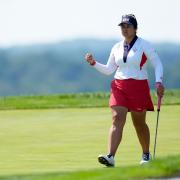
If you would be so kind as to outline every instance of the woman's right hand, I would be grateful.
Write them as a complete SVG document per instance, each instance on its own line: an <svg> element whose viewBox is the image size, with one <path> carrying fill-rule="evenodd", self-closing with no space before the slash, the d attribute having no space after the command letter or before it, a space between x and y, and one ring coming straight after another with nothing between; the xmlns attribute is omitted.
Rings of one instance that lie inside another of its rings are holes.
<svg viewBox="0 0 180 180"><path fill-rule="evenodd" d="M90 65L94 65L95 63L95 61L92 54L88 53L85 55L85 59Z"/></svg>

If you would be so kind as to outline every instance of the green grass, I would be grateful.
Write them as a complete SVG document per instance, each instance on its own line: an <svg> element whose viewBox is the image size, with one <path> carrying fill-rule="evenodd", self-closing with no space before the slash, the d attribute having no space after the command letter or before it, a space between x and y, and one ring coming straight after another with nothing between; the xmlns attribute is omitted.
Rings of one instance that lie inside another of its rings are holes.
<svg viewBox="0 0 180 180"><path fill-rule="evenodd" d="M108 107L109 93L106 93L100 92L98 93L89 93L69 94L50 95L38 96L18 96L0 97L0 108L1 110L8 109L36 109L67 108L76 108L81 107L79 108L86 107L84 108L91 107ZM180 104L180 90L178 89L176 90L167 90L164 97L161 104L168 105ZM153 103L156 104L157 100L156 93L153 91L151 91Z"/></svg>
<svg viewBox="0 0 180 180"><path fill-rule="evenodd" d="M106 153L107 139L108 130L111 123L111 116L109 108L73 108L69 109L57 109L35 110L12 110L0 111L0 140L1 144L0 151L0 176L5 176L16 177L13 175L34 174L39 173L44 174L56 172L60 173L53 176L61 176L65 179L74 175L82 179L89 179L93 178L106 179L106 177L103 172L108 169L103 168L97 162L97 155L100 153ZM160 116L158 135L157 148L156 154L158 158L162 158L171 155L171 156L180 154L180 123L179 119L180 111L180 105L172 105L170 106L162 106ZM124 131L122 144L120 146L116 158L116 166L118 167L113 170L109 170L111 175L126 171L126 170L123 171L124 166L138 165L141 155L141 151L129 114ZM156 116L156 112L147 113L147 119L151 132L151 151L153 150ZM159 170L161 175L166 171L175 160L180 158L169 159L166 167L163 171ZM91 172L90 169L97 169L90 177ZM82 176L76 172L72 173L72 171L81 171ZM136 169L140 169L135 166L133 171L136 175ZM155 175L155 168L151 167ZM47 178L51 179L49 174Z"/></svg>
<svg viewBox="0 0 180 180"><path fill-rule="evenodd" d="M60 180L107 180L111 179L115 180L130 179L142 179L164 177L162 178L174 176L175 177L180 177L180 156L171 156L163 159L159 159L148 164L144 166L131 166L127 167L107 168L90 170L73 172L67 173L69 172L60 173L56 172L56 173L39 174L29 175L9 176L0 177L0 179L5 180Z"/></svg>

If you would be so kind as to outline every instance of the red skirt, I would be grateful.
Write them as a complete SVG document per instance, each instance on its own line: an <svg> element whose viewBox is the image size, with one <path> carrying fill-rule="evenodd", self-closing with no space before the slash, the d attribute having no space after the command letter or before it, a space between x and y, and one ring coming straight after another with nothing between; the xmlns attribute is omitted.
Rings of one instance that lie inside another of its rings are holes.
<svg viewBox="0 0 180 180"><path fill-rule="evenodd" d="M123 106L128 108L128 111L137 111L139 112L145 110L150 111L154 111L154 107L151 99L149 86L147 80L138 80L132 79L120 80L116 79L111 82L111 92L109 101L109 105L110 107L115 106Z"/></svg>

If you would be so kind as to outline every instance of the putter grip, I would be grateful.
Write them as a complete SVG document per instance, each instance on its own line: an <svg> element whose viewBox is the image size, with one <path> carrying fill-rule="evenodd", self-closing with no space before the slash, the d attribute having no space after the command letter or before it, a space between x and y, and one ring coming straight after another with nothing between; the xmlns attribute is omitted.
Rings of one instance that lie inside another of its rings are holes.
<svg viewBox="0 0 180 180"><path fill-rule="evenodd" d="M159 95L158 97L157 110L158 111L160 111L161 101L161 97Z"/></svg>

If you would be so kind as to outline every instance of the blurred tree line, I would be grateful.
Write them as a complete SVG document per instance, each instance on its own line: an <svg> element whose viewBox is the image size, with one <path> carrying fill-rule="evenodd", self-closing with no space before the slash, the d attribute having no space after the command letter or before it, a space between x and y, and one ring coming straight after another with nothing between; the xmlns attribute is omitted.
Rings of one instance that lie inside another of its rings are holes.
<svg viewBox="0 0 180 180"><path fill-rule="evenodd" d="M87 64L84 59L85 52L91 52L98 61L102 63L106 63L113 44L117 42L117 40L80 39L70 41L66 41L52 44L43 44L13 47L4 49L0 49L0 96L15 95L33 95L40 94L63 93L89 92L96 91L109 91L111 78L112 80L114 75L106 76L101 74ZM154 44L162 61L164 68L164 83L167 88L180 88L180 69L179 71L180 63L180 44L161 43L163 44ZM154 71L150 65L148 65L149 73L149 79L150 87L154 89Z"/></svg>

